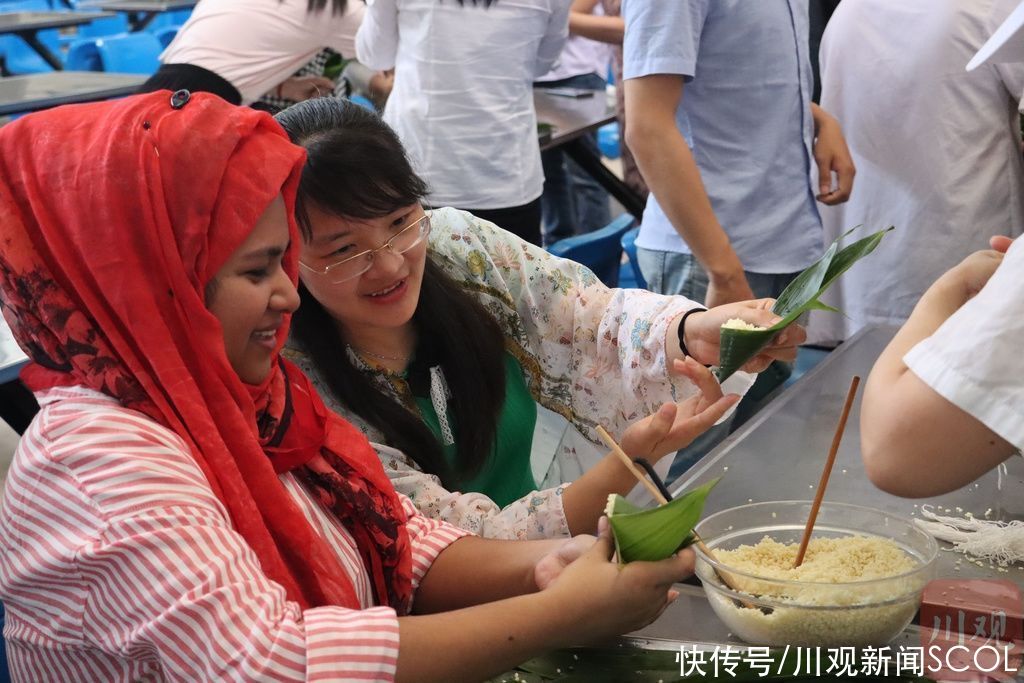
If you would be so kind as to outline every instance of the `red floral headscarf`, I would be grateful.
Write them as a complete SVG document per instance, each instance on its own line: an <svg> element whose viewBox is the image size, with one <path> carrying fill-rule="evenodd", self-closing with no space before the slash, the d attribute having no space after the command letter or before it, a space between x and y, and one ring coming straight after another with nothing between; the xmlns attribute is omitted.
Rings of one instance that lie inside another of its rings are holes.
<svg viewBox="0 0 1024 683"><path fill-rule="evenodd" d="M412 593L411 555L402 506L368 441L353 426L326 410L306 376L281 358L259 388L242 384L226 357L219 322L204 306L203 289L234 250L242 244L271 200L282 194L291 217L303 155L268 114L232 106L212 95L173 96L165 91L110 102L64 107L25 117L0 129L0 304L17 340L32 360L21 378L32 391L77 384L100 391L164 424L183 438L238 530L255 551L267 576L284 586L289 597L305 607L331 604L359 608L353 585L325 541L313 529L278 478L278 472L293 471L338 515L355 539L379 601L406 613ZM289 248L284 265L294 283L297 278L297 255ZM293 245L300 240L293 220L289 219ZM287 324L280 329L279 349L287 333Z"/></svg>

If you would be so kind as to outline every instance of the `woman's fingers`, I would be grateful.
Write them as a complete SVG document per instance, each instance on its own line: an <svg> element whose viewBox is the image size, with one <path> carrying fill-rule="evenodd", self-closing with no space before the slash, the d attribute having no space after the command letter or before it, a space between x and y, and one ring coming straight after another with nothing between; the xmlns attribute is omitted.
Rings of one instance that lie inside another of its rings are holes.
<svg viewBox="0 0 1024 683"><path fill-rule="evenodd" d="M739 402L741 396L737 394L729 394L721 397L695 413L678 419L672 431L662 443L662 449L667 448L673 451L686 447L696 438L713 426L727 411Z"/></svg>
<svg viewBox="0 0 1024 683"><path fill-rule="evenodd" d="M687 377L695 384L705 400L710 403L719 399L722 395L721 385L711 371L691 357L680 360L674 360L674 366L677 371Z"/></svg>

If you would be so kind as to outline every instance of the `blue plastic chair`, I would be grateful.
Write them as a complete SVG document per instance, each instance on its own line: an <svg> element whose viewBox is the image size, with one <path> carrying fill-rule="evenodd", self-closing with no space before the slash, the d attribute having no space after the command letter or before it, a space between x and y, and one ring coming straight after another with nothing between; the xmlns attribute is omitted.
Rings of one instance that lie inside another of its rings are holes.
<svg viewBox="0 0 1024 683"><path fill-rule="evenodd" d="M157 14L144 30L147 32L155 34L168 28L173 27L180 27L191 17L192 9L187 9L175 10L164 12Z"/></svg>
<svg viewBox="0 0 1024 683"><path fill-rule="evenodd" d="M623 272L628 270L632 284L628 285L623 282L622 287L627 287L629 286L644 289L648 287L639 265L637 257L637 250L635 242L639 231L639 227L635 227L622 235L621 242L622 248L628 259L628 263L622 265ZM620 273L620 282L624 278Z"/></svg>
<svg viewBox="0 0 1024 683"><path fill-rule="evenodd" d="M103 66L97 46L98 39L78 39L71 44L65 57L65 69L71 71L103 71Z"/></svg>
<svg viewBox="0 0 1024 683"><path fill-rule="evenodd" d="M181 27L179 26L169 26L153 32L163 48L165 48L173 41Z"/></svg>
<svg viewBox="0 0 1024 683"><path fill-rule="evenodd" d="M547 247L548 251L554 255L575 261L587 267L603 282L610 287L618 287L622 252L621 240L623 235L633 227L634 219L630 214L624 214L605 227L595 231L561 240Z"/></svg>
<svg viewBox="0 0 1024 683"><path fill-rule="evenodd" d="M94 20L89 23L78 27L76 39L93 38L105 38L129 32L130 29L126 14L118 13L111 17Z"/></svg>
<svg viewBox="0 0 1024 683"><path fill-rule="evenodd" d="M0 56L3 56L6 69L13 74L18 75L51 72L53 68L20 37L13 35L0 36ZM55 11L47 0L17 0L0 5L0 11L7 12L34 11ZM37 32L38 39L56 55L60 56L60 37L58 29L45 29Z"/></svg>
<svg viewBox="0 0 1024 683"><path fill-rule="evenodd" d="M156 72L160 65L159 58L163 48L156 36L147 32L136 32L95 40L103 70L110 72L150 75Z"/></svg>

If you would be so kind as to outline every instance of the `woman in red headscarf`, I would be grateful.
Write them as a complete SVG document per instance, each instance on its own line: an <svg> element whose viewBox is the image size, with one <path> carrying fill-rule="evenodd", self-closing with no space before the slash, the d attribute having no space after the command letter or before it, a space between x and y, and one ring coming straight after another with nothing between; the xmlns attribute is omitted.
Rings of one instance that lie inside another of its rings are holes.
<svg viewBox="0 0 1024 683"><path fill-rule="evenodd" d="M484 678L544 649L629 630L652 620L670 599L669 586L691 570L689 553L657 564L613 565L607 531L595 542L499 542L471 538L443 523L424 519L390 485L372 448L358 431L324 408L305 377L278 355L297 301L293 205L302 155L268 115L228 105L212 95L160 92L109 103L66 107L27 117L0 129L0 303L16 338L34 362L22 374L42 408L19 445L0 507L0 597L8 610L5 637L14 680L449 680Z"/></svg>

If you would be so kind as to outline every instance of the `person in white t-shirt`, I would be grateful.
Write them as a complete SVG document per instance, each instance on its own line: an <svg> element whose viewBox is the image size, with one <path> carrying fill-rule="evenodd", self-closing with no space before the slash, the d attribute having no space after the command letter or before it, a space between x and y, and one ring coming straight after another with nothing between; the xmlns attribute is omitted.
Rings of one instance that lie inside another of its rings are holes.
<svg viewBox="0 0 1024 683"><path fill-rule="evenodd" d="M862 455L869 478L884 491L908 497L925 497L949 492L967 484L1024 448L1024 356L1020 352L1020 340L1024 327L1024 243L1005 237L990 238L991 250L975 252L940 277L923 295L908 319L878 359L867 382L861 416ZM966 66L968 72L983 66L1024 62L1024 2L1020 2Z"/></svg>
<svg viewBox="0 0 1024 683"><path fill-rule="evenodd" d="M840 343L868 324L903 324L930 283L974 251L985 248L990 234L1017 236L1024 232L1024 180L1019 113L1024 87L1024 63L989 64L968 73L963 67L988 36L1011 12L1017 0L844 0L833 15L821 44L822 106L840 122L857 169L857 190L845 204L820 207L826 245L858 224L873 229L896 226L885 247L861 266L843 275L822 300L844 312L843 316L811 312L808 338L817 343Z"/></svg>
<svg viewBox="0 0 1024 683"><path fill-rule="evenodd" d="M394 86L384 111L384 120L398 133L419 174L429 185L428 203L433 206L451 206L466 210L536 244L540 244L542 170L531 82L549 71L559 56L567 36L570 0L523 0L513 1L371 0L356 39L358 61L375 70L395 69Z"/></svg>
<svg viewBox="0 0 1024 683"><path fill-rule="evenodd" d="M324 48L331 48L345 57L353 57L355 36L366 8L360 0L202 0L161 56L161 67L141 88L140 93L164 89L211 92L234 104L250 104L269 94L281 99L298 101L333 92L335 82L320 76L292 76Z"/></svg>
<svg viewBox="0 0 1024 683"><path fill-rule="evenodd" d="M1007 237L992 238L992 249L974 253L939 278L924 294L907 321L876 362L866 385L861 416L862 456L870 479L883 490L906 497L927 497L946 493L968 484L1024 447L1024 356L1020 352L1020 341L1024 328L1024 243L1019 241L1011 246Z"/></svg>

